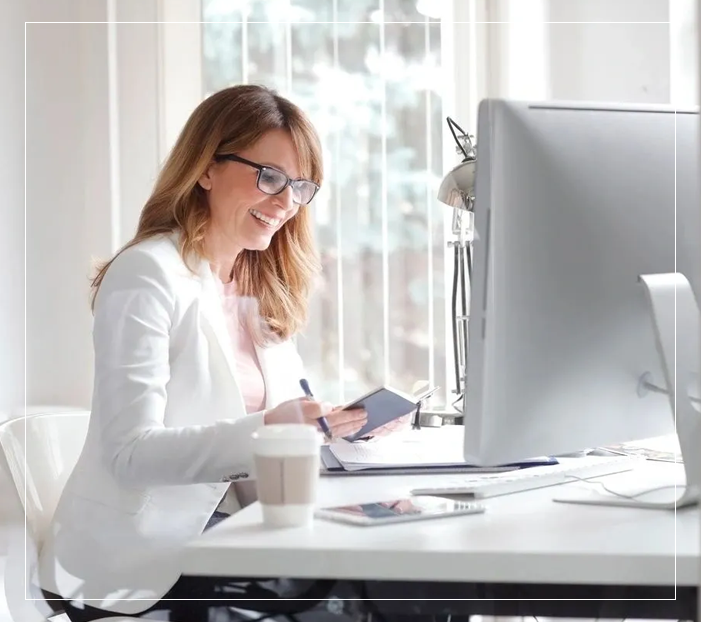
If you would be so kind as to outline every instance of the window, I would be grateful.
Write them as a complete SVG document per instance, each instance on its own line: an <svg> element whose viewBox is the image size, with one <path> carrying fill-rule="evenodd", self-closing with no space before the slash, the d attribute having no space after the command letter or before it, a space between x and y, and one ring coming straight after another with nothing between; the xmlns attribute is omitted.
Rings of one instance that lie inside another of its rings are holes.
<svg viewBox="0 0 701 622"><path fill-rule="evenodd" d="M327 173L324 187L312 206L324 267L322 284L312 303L309 327L298 343L317 394L342 401L384 381L405 390L423 379L442 386L443 402L452 401L453 377L449 300L452 263L445 244L450 238L450 211L435 200L439 178L459 161L443 119L449 113L467 132L476 133L477 103L484 97L501 97L674 102L683 105L698 101L694 77L694 0L678 0L665 28L664 5L650 5L642 23L624 6L615 11L607 4L555 6L545 0L308 0L167 0L159 4L161 57L159 96L160 154L164 156L192 109L204 95L232 83L255 82L275 87L307 110L323 138ZM644 63L618 40L622 37L632 41L646 40L645 51L655 62ZM602 26L609 36L604 47L596 24L613 20L616 27ZM598 53L592 56L587 51L593 44ZM563 23L546 28L549 20ZM583 36L591 45L581 45Z"/></svg>
<svg viewBox="0 0 701 622"><path fill-rule="evenodd" d="M444 103L440 21L417 11L417 0L202 0L203 96L235 83L257 83L275 88L307 112L322 137L327 179L312 205L324 276L311 304L309 326L297 344L319 395L342 402L384 382L410 392L417 380L439 384L447 400L449 389L448 362L444 257L446 250L445 222L450 212L434 198L443 173Z"/></svg>

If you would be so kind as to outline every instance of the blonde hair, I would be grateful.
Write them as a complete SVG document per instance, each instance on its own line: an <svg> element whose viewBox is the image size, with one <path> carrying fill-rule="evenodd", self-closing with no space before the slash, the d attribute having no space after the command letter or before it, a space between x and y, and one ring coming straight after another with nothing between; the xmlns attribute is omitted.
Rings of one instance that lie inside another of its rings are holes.
<svg viewBox="0 0 701 622"><path fill-rule="evenodd" d="M268 88L254 85L238 85L221 90L204 100L191 114L161 171L151 195L142 210L135 236L115 256L132 246L155 236L175 232L180 232L180 253L187 266L194 271L188 260L192 255L207 259L203 241L210 217L206 194L197 182L218 155L234 154L251 146L271 130L282 129L289 133L297 152L301 175L321 185L323 178L323 167L320 143L316 132L304 113L293 103ZM258 314L267 326L265 331L254 331L254 337L259 344L265 340L264 333L286 339L298 332L306 322L308 297L313 281L321 267L314 247L309 208L302 205L296 216L287 221L273 237L270 246L264 251L243 250L234 262L233 273L239 294L253 299L256 303ZM100 267L92 283L92 308L102 281L114 258Z"/></svg>

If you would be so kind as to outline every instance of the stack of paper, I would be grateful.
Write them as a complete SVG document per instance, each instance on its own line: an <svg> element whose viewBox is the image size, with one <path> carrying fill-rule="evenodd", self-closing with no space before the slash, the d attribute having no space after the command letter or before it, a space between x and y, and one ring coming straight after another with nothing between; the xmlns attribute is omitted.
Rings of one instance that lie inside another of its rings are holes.
<svg viewBox="0 0 701 622"><path fill-rule="evenodd" d="M325 474L331 475L354 474L390 474L401 472L416 474L441 472L450 473L497 473L530 467L557 464L557 459L546 457L539 457L513 464L489 467L472 465L465 462L463 453L464 431L463 426L445 426L441 428L425 428L421 430L410 430L366 443L340 441L322 448L321 456Z"/></svg>
<svg viewBox="0 0 701 622"><path fill-rule="evenodd" d="M388 474L400 472L413 473L433 473L437 471L452 473L493 473L514 470L515 466L490 467L480 467L465 463L463 455L464 428L460 426L446 426L442 428L426 428L419 431L412 430L366 443L351 443L342 441L323 447L321 456L325 468L324 472L329 475L356 474Z"/></svg>
<svg viewBox="0 0 701 622"><path fill-rule="evenodd" d="M357 443L339 442L331 445L330 450L341 465L348 471L387 467L402 468L422 466L427 467L458 465L465 466L463 455L463 428L455 426L454 430L443 429L437 430L432 429L408 432L395 437L391 436L367 443Z"/></svg>

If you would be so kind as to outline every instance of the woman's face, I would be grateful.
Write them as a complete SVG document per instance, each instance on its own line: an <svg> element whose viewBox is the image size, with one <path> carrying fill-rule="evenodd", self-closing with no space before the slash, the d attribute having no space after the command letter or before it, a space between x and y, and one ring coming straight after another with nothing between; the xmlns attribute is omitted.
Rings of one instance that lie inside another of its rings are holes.
<svg viewBox="0 0 701 622"><path fill-rule="evenodd" d="M274 234L291 218L295 216L299 208L292 200L292 190L289 186L279 195L268 195L257 188L258 169L243 163L226 160L212 165L200 179L199 184L207 191L211 220L211 232L235 254L241 250L265 250L269 245ZM300 177L298 157L290 135L283 130L271 130L251 147L235 154L254 163L275 168L283 172L292 180Z"/></svg>

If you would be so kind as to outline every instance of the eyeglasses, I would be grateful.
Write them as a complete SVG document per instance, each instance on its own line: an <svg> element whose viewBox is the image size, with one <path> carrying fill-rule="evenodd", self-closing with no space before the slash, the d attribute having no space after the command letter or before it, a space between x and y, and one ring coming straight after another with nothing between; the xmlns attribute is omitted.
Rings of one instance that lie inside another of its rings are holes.
<svg viewBox="0 0 701 622"><path fill-rule="evenodd" d="M246 159L233 154L215 156L216 161L228 160L242 163L258 170L257 181L257 188L268 195L277 195L281 193L289 186L292 188L292 198L295 203L301 205L305 205L311 202L319 189L319 185L312 181L300 178L296 179L291 179L283 172L275 168L258 164Z"/></svg>

